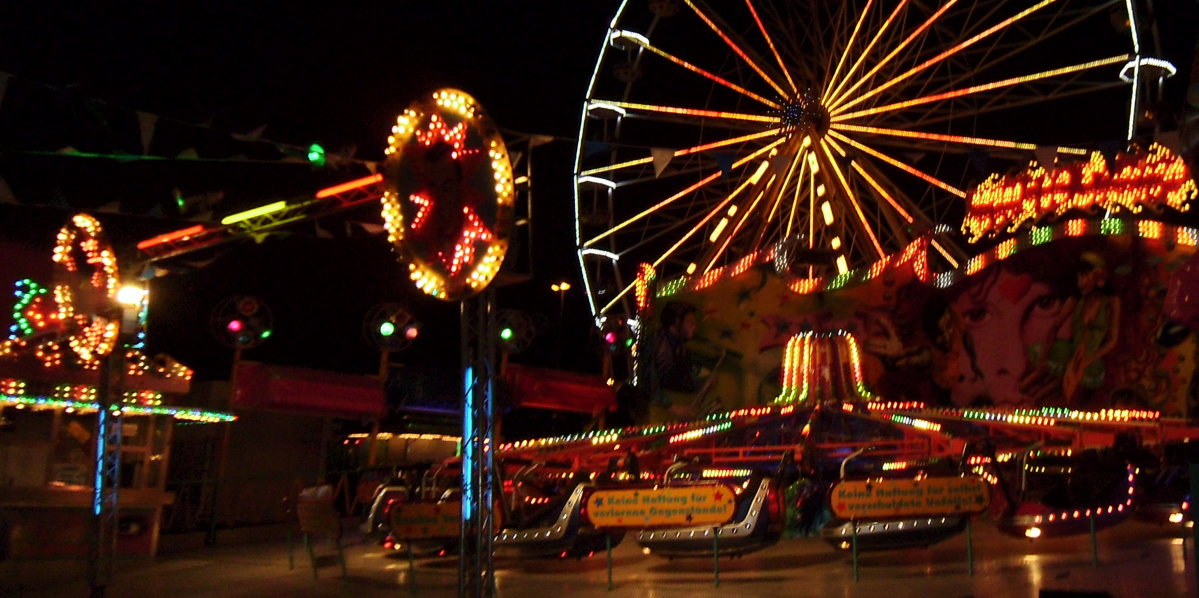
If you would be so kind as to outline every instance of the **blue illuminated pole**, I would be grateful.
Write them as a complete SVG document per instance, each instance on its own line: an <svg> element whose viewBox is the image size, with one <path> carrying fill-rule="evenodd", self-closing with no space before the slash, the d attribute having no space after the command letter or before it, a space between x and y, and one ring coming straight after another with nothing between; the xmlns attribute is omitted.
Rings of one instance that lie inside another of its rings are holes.
<svg viewBox="0 0 1199 598"><path fill-rule="evenodd" d="M497 329L493 290L489 289L461 303L461 349L463 373L463 432L461 453L462 473L462 521L460 529L459 577L459 597L483 598L494 595L493 540L493 484L492 367L495 362Z"/></svg>
<svg viewBox="0 0 1199 598"><path fill-rule="evenodd" d="M97 392L97 417L94 485L91 509L91 529L88 559L88 576L91 598L103 598L113 575L113 564L117 533L119 473L121 442L121 423L120 412L112 409L114 396L119 395L120 377L124 371L122 359L109 353L101 359Z"/></svg>

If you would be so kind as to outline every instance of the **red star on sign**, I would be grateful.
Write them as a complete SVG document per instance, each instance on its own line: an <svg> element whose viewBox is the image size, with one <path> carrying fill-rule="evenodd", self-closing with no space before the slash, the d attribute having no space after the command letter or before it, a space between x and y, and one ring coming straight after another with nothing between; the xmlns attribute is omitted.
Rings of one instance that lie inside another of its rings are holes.
<svg viewBox="0 0 1199 598"><path fill-rule="evenodd" d="M723 499L723 495L721 491L717 490L714 496L716 501L719 501Z"/></svg>
<svg viewBox="0 0 1199 598"><path fill-rule="evenodd" d="M844 502L839 502L837 505L837 509L838 511L842 511L846 510L847 504Z"/></svg>

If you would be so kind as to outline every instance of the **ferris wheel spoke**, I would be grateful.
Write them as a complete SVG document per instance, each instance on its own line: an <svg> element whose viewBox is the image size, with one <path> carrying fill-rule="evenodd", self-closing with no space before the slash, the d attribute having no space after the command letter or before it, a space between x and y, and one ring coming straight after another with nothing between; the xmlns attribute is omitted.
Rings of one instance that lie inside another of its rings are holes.
<svg viewBox="0 0 1199 598"><path fill-rule="evenodd" d="M779 119L775 116L711 110L707 110L670 106L665 106L610 100L604 100L603 103L630 111L639 111L648 114L676 115L727 120L753 122L777 123ZM688 124L696 125L701 123L693 121L682 121ZM637 116L634 114L630 114L626 117Z"/></svg>
<svg viewBox="0 0 1199 598"><path fill-rule="evenodd" d="M781 108L778 104L745 88L697 66L683 59L662 50L651 44L648 39L641 35L623 31L613 33L612 39L623 39L629 41L650 52L661 57L670 62L757 101L775 110Z"/></svg>
<svg viewBox="0 0 1199 598"><path fill-rule="evenodd" d="M907 0L900 0L889 16L879 28L867 46L863 49L854 63L844 76L839 81L835 81L835 85L831 94L825 94L825 97L836 97L840 96L844 86L849 82L853 75L870 53L873 48L880 40L895 20L907 5ZM853 50L852 46L847 46L845 50L847 53ZM834 81L830 81L830 86L833 86Z"/></svg>
<svg viewBox="0 0 1199 598"><path fill-rule="evenodd" d="M957 0L948 0L944 5L929 17L873 67L844 92L832 98L827 106L830 113L834 112L839 104L865 83L870 80L894 58L910 44L919 37L930 27L947 11L954 5Z"/></svg>
<svg viewBox="0 0 1199 598"><path fill-rule="evenodd" d="M675 150L673 157L679 157L759 139L780 133L782 129L776 128L736 137L721 140L681 149ZM650 156L605 166L593 168L580 172L581 176L595 175L652 163L654 158Z"/></svg>
<svg viewBox="0 0 1199 598"><path fill-rule="evenodd" d="M967 196L965 192L937 178L892 157L881 153L850 138L834 130L830 130L829 135L846 143L891 165L928 182L963 199Z"/></svg>
<svg viewBox="0 0 1199 598"><path fill-rule="evenodd" d="M836 82L842 68L867 17L868 17L873 0L867 0L867 3L860 13L853 30L845 46L841 52L836 66L833 71L832 75L826 80L822 93L822 97L828 97L831 90L832 85Z"/></svg>
<svg viewBox="0 0 1199 598"><path fill-rule="evenodd" d="M876 235L866 218L850 184L845 177L840 167L834 158L827 143L822 142L818 144L836 176L836 180L840 182L841 188L858 218L857 222L850 220L862 229L871 242L877 253L877 257L881 259L887 255L880 244Z"/></svg>
<svg viewBox="0 0 1199 598"><path fill-rule="evenodd" d="M843 105L846 110L871 98L959 52L1001 31L1040 9L1059 0L1042 0L1036 4L953 46L900 75L889 80Z"/></svg>
<svg viewBox="0 0 1199 598"><path fill-rule="evenodd" d="M1107 11L1114 6L1122 4L1124 0L1108 0L1081 8L1071 8L1066 5L1059 5L1058 12L1044 16L1041 20L1048 24L1035 35L1006 42L1002 36L997 37L993 45L978 57L972 67L974 72L981 73L1025 51L1032 45L1043 42L1054 37L1063 32L1074 30L1081 23Z"/></svg>
<svg viewBox="0 0 1199 598"><path fill-rule="evenodd" d="M915 131L868 126L853 125L846 123L841 123L831 128L836 131L861 133L894 137L953 143L974 146L1013 149L1032 151L1037 148L1037 144L1003 140Z"/></svg>
<svg viewBox="0 0 1199 598"><path fill-rule="evenodd" d="M914 219L884 187L862 167L859 162L853 161L852 166L862 180L863 180L881 197L908 223L912 223Z"/></svg>
<svg viewBox="0 0 1199 598"><path fill-rule="evenodd" d="M706 14L691 0L683 0L687 5L751 68L782 97L788 96L781 86L758 65L756 61L752 58L710 17Z"/></svg>
<svg viewBox="0 0 1199 598"><path fill-rule="evenodd" d="M670 204L690 194L719 179L725 173L718 171L703 178L679 192L673 195L584 243L584 247L589 246L610 235ZM779 139L738 160L732 164L731 169L738 169L762 154L769 151L785 140Z"/></svg>
<svg viewBox="0 0 1199 598"><path fill-rule="evenodd" d="M779 66L780 70L786 78L789 85L793 93L798 93L798 89L790 74L789 70L784 63L770 35L766 29L758 13L753 4L753 0L746 0L746 4L759 28Z"/></svg>
<svg viewBox="0 0 1199 598"><path fill-rule="evenodd" d="M842 109L830 109L830 120L834 123L903 109L930 103L987 92L1069 74L1077 73L1092 69L1127 62L1132 56L1128 54L1107 58L1040 72L935 94L848 113L842 113Z"/></svg>
<svg viewBox="0 0 1199 598"><path fill-rule="evenodd" d="M1055 86L1041 90L1026 88L1026 93L1018 95L1012 91L1016 88L1008 88L993 96L982 98L983 102L974 105L952 106L929 110L919 115L917 119L904 125L914 127L925 127L962 118L1003 111L1010 111L1021 107L1039 104L1050 101L1059 101L1067 98L1126 86L1123 82L1093 83L1074 81L1064 81ZM1084 155L1089 152L1076 148L1063 148L1063 151L1077 155Z"/></svg>
<svg viewBox="0 0 1199 598"><path fill-rule="evenodd" d="M713 252L703 271L707 273L729 246L730 242L737 237L739 231L758 205L773 181L773 177L761 186L750 205L745 209L740 211L738 219L730 233L724 236L724 240L719 249ZM762 176L769 167L769 161L764 161L748 182L756 186ZM720 224L709 240L713 242L720 237ZM745 254L752 253L757 247L746 249Z"/></svg>

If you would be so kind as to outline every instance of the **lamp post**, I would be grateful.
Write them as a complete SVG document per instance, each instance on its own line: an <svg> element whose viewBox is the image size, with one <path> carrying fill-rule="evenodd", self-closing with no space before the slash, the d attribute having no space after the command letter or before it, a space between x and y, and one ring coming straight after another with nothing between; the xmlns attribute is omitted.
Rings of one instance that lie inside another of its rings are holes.
<svg viewBox="0 0 1199 598"><path fill-rule="evenodd" d="M559 313L557 343L557 357L558 365L562 366L562 339L564 332L564 306L565 294L572 286L566 281L562 281L551 285L551 290L559 294Z"/></svg>

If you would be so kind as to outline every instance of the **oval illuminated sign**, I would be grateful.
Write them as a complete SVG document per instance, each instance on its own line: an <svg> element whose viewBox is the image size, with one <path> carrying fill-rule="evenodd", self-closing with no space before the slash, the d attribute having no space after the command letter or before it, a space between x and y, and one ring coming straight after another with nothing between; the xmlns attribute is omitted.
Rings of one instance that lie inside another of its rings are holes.
<svg viewBox="0 0 1199 598"><path fill-rule="evenodd" d="M411 105L398 119L389 138L384 173L383 219L390 243L399 251L401 259L408 264L410 277L423 292L450 302L466 298L484 289L498 272L506 252L513 219L514 183L509 155L499 131L472 97L458 90L442 89Z"/></svg>

